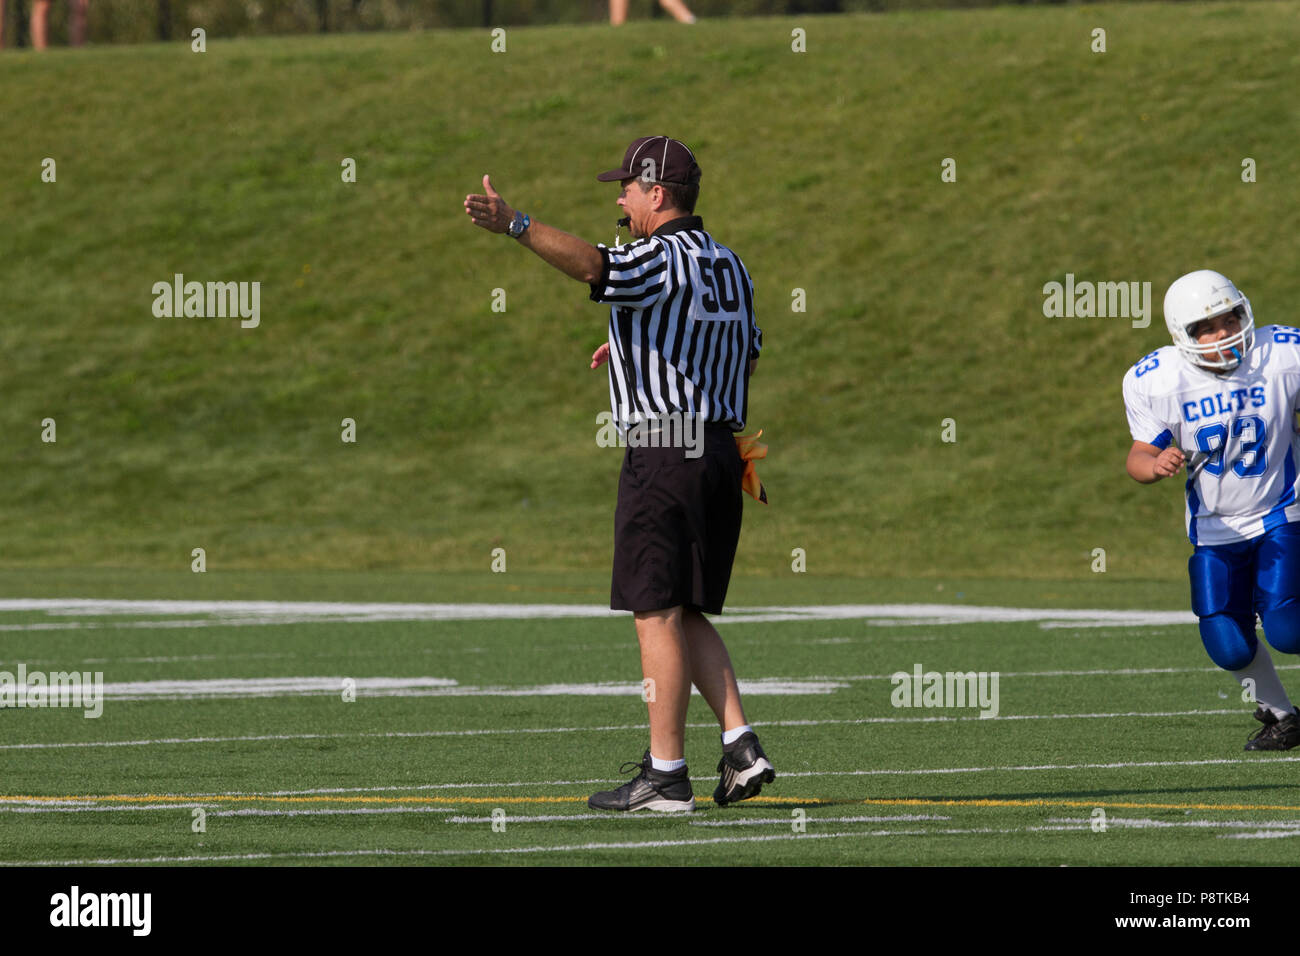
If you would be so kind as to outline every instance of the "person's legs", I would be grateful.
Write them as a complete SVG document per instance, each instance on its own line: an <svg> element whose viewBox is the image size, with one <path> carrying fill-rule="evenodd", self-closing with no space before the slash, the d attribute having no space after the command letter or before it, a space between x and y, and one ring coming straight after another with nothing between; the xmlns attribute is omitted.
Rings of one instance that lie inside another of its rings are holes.
<svg viewBox="0 0 1300 956"><path fill-rule="evenodd" d="M1234 672L1246 667L1256 655L1255 614L1253 599L1254 577L1249 545L1243 544L1209 547L1198 546L1188 562L1192 611L1199 619L1199 631L1206 651L1215 664L1227 671Z"/></svg>
<svg viewBox="0 0 1300 956"><path fill-rule="evenodd" d="M588 800L588 807L599 810L629 812L648 810L656 812L692 812L695 806L691 782L684 758L685 717L690 693L690 664L682 622L681 606L658 611L634 612L641 653L643 674L647 681L645 696L649 712L651 744L639 765L641 772L629 782L613 790L594 793ZM655 767L657 761L676 765Z"/></svg>
<svg viewBox="0 0 1300 956"><path fill-rule="evenodd" d="M683 759L686 712L690 696L692 667L683 625L682 607L634 614L641 655L643 678L651 682L647 696L650 726L650 750L652 757L667 761Z"/></svg>
<svg viewBox="0 0 1300 956"><path fill-rule="evenodd" d="M703 613L722 613L744 509L740 489L743 466L730 432L724 425L706 429L704 457L686 455L677 447L628 447L620 477L615 519L615 555L610 608L634 612L650 721L650 748L640 777L616 790L595 794L588 802L594 809L693 809L693 798L684 765L685 720L693 682L712 708L724 730L722 779L713 797L720 805L749 798L774 779L774 772L745 717L732 664L724 643Z"/></svg>
<svg viewBox="0 0 1300 956"><path fill-rule="evenodd" d="M1271 529L1253 542L1254 602L1268 642L1275 650L1290 654L1300 653L1300 525L1290 524ZM1248 749L1265 750L1288 750L1300 745L1300 719L1264 647L1261 643L1259 656L1269 658L1263 674L1255 675L1256 696L1260 706L1255 715L1266 726L1249 740Z"/></svg>
<svg viewBox="0 0 1300 956"><path fill-rule="evenodd" d="M1267 640L1272 647L1285 653L1294 654L1300 653L1300 524L1289 524L1267 531L1259 545L1256 557L1256 603Z"/></svg>
<svg viewBox="0 0 1300 956"><path fill-rule="evenodd" d="M69 46L83 46L86 38L88 0L69 0L70 8L69 31Z"/></svg>
<svg viewBox="0 0 1300 956"><path fill-rule="evenodd" d="M1192 610L1198 617L1201 636L1207 653L1218 666L1230 672L1243 688L1251 691L1258 706L1255 716L1265 727L1249 738L1246 749L1289 749L1300 741L1300 729L1297 725L1293 707L1277 674L1271 656L1255 635L1256 609L1263 607L1260 588L1267 575L1262 570L1259 560L1262 541L1256 540L1230 545L1209 547L1199 546L1189 560L1189 573L1192 589Z"/></svg>
<svg viewBox="0 0 1300 956"><path fill-rule="evenodd" d="M721 779L712 797L720 807L756 796L775 776L773 767L746 718L729 652L717 631L703 613L722 613L743 519L743 499L742 484L744 465L730 431L724 428L711 434L706 430L706 475L703 491L704 506L694 538L701 595L692 600L686 627L692 658L692 677L722 726L722 756L717 768Z"/></svg>
<svg viewBox="0 0 1300 956"><path fill-rule="evenodd" d="M621 25L627 20L628 4L628 0L610 0L610 25L615 26Z"/></svg>
<svg viewBox="0 0 1300 956"><path fill-rule="evenodd" d="M695 17L682 0L659 0L661 7L672 15L678 22L685 23L695 23Z"/></svg>
<svg viewBox="0 0 1300 956"><path fill-rule="evenodd" d="M30 18L30 31L33 50L44 50L47 45L48 19L50 0L33 0Z"/></svg>
<svg viewBox="0 0 1300 956"><path fill-rule="evenodd" d="M690 658L691 680L714 712L724 732L747 724L734 671L726 646L712 624L701 612L692 609L684 612L683 622Z"/></svg>

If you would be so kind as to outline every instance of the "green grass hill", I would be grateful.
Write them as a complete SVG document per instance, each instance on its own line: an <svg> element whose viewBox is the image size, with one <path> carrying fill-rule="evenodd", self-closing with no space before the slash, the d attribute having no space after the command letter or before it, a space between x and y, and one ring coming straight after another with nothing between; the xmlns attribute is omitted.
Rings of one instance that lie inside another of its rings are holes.
<svg viewBox="0 0 1300 956"><path fill-rule="evenodd" d="M493 548L505 547L511 572L598 571L608 567L619 451L596 447L597 415L608 406L606 375L587 366L606 329L607 309L523 248L470 226L461 204L487 172L509 203L592 242L612 242L617 187L594 181L636 136L664 131L691 144L704 169L699 215L751 269L765 348L751 396L750 429L763 428L771 455L760 468L772 505L748 503L737 575L789 575L792 548L805 548L810 574L1079 579L1102 547L1110 579L1183 577L1182 482L1140 487L1123 473L1129 440L1119 384L1129 364L1167 341L1159 303L1170 280L1196 267L1227 272L1250 297L1259 323L1296 324L1300 4L1267 2L1027 8L794 18L509 29L498 53L487 30L214 41L200 55L184 44L0 54L0 530L0 567L183 570L201 546L211 569L487 570ZM154 317L152 286L179 273L191 280L261 282L261 321ZM1045 318L1042 286L1072 273L1079 280L1151 282L1150 327L1121 318ZM340 441L342 419L356 420L356 443ZM42 420L55 419L58 441L42 442ZM806 30L806 52L791 51L793 29ZM356 160L356 183L341 181L344 159ZM941 181L944 159L956 160L956 182ZM1257 182L1242 182L1244 159L1255 160ZM42 182L44 159L54 159L57 182ZM505 289L506 311L492 311L494 289ZM944 419L955 422L956 442L941 441Z"/></svg>

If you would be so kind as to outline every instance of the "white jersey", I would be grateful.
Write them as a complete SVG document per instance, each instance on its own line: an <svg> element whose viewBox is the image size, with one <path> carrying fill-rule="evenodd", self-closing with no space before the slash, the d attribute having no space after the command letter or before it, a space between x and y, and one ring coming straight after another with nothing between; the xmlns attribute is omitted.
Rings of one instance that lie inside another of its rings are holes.
<svg viewBox="0 0 1300 956"><path fill-rule="evenodd" d="M1297 500L1297 465L1300 461L1300 440L1294 415L1300 407L1300 329L1283 326L1267 326L1255 329L1254 344L1236 370L1222 376L1193 365L1171 344L1140 359L1124 376L1123 393L1132 439L1163 448L1173 443L1187 454L1189 468L1203 452L1211 455L1196 477L1186 482L1186 528L1192 544L1221 545L1254 538L1275 527L1300 520L1300 504Z"/></svg>

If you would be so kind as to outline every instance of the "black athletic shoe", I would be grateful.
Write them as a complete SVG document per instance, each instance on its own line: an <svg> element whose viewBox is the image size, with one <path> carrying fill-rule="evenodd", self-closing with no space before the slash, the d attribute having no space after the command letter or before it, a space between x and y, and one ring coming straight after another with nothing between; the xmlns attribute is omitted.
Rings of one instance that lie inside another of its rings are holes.
<svg viewBox="0 0 1300 956"><path fill-rule="evenodd" d="M1300 716L1295 712L1279 720L1271 711L1259 706L1254 714L1255 719L1264 724L1262 728L1249 737L1244 749L1248 751L1257 750L1274 750L1279 751L1288 750L1300 745Z"/></svg>
<svg viewBox="0 0 1300 956"><path fill-rule="evenodd" d="M692 787L686 767L670 772L656 771L652 765L648 749L640 763L626 762L620 768L620 773L627 773L629 768L640 767L640 774L616 790L594 793L587 802L590 808L601 810L626 811L649 810L659 812L692 812L695 806Z"/></svg>
<svg viewBox="0 0 1300 956"><path fill-rule="evenodd" d="M775 778L774 768L766 756L754 733L748 731L732 744L724 746L718 769L721 773L721 780L713 795L715 801L720 807L758 795L763 784L772 782Z"/></svg>

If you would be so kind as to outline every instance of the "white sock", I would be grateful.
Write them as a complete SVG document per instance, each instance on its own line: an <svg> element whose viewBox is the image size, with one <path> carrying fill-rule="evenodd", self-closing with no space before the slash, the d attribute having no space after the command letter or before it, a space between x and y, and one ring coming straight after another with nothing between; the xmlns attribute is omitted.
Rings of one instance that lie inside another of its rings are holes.
<svg viewBox="0 0 1300 956"><path fill-rule="evenodd" d="M1294 708L1276 672L1272 659L1264 642L1259 641L1255 656L1249 665L1243 669L1230 672L1244 687L1247 680L1253 681L1255 698L1258 704L1271 712L1280 719L1292 713Z"/></svg>
<svg viewBox="0 0 1300 956"><path fill-rule="evenodd" d="M670 772L678 770L686 766L686 762L684 758L675 760L662 760L652 755L651 755L652 768L661 772Z"/></svg>
<svg viewBox="0 0 1300 956"><path fill-rule="evenodd" d="M725 731L722 736L722 742L724 746L733 743L746 733L752 731L752 727L747 724L740 727Z"/></svg>

